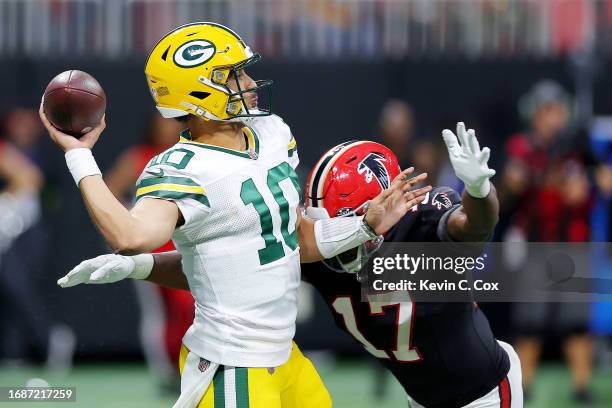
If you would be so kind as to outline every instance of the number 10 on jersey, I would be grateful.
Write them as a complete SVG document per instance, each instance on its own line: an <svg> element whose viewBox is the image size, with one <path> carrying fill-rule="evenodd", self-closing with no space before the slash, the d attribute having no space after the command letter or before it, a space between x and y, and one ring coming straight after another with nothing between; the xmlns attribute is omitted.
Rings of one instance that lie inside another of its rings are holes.
<svg viewBox="0 0 612 408"><path fill-rule="evenodd" d="M243 182L241 189L240 196L244 204L248 205L252 204L259 216L262 231L261 235L265 243L265 247L259 250L259 256L260 264L263 265L273 262L283 257L285 254L282 243L274 234L273 229L272 215L269 207L251 177ZM299 196L300 189L297 175L291 166L288 163L284 162L268 170L267 178L267 185L275 200L279 207L281 222L281 234L285 243L290 249L294 250L298 246L297 230L295 224L293 226L293 232L289 233L290 213L289 215L290 206L279 184L284 180L290 179Z"/></svg>

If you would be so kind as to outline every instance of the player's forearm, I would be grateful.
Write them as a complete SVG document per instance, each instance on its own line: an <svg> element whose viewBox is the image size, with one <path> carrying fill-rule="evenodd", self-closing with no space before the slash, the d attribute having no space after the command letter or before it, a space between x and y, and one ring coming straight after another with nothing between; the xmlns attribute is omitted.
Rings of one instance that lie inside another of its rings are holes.
<svg viewBox="0 0 612 408"><path fill-rule="evenodd" d="M100 176L96 175L83 178L79 183L79 187L86 207L94 223L107 242L116 252L127 255L137 253L144 252L148 249L153 249L146 245L145 237L137 221L123 205L119 202L108 188Z"/></svg>
<svg viewBox="0 0 612 408"><path fill-rule="evenodd" d="M495 189L489 179L496 174L495 170L487 167L491 152L488 147L481 148L473 129L466 130L464 122L458 122L456 134L447 129L443 130L442 135L448 150L450 160L456 175L465 185L462 200L462 206L450 214L446 224L447 231L453 239L461 241L472 242L481 241L489 239L499 217L499 203Z"/></svg>
<svg viewBox="0 0 612 408"><path fill-rule="evenodd" d="M315 221L307 218L302 218L298 225L298 237L300 249L300 263L310 263L320 261L324 259L323 255L320 252L316 243L316 239L314 229L314 225Z"/></svg>
<svg viewBox="0 0 612 408"><path fill-rule="evenodd" d="M476 198L464 191L462 197L462 207L452 213L447 225L450 234L455 240L470 242L478 242L490 238L499 218L499 202L495 188L491 184L491 189L488 195L483 198Z"/></svg>
<svg viewBox="0 0 612 408"><path fill-rule="evenodd" d="M314 220L306 218L302 218L298 225L298 230L300 246L300 259L301 263L308 263L320 261L327 258L331 258L339 254L356 247L368 241L380 238L365 220L363 216L356 217L339 217L331 219L324 219ZM405 204L406 208L411 207Z"/></svg>
<svg viewBox="0 0 612 408"><path fill-rule="evenodd" d="M177 289L190 290L185 276L182 271L181 254L177 251L172 251L168 252L154 254L154 266L146 280L162 286Z"/></svg>

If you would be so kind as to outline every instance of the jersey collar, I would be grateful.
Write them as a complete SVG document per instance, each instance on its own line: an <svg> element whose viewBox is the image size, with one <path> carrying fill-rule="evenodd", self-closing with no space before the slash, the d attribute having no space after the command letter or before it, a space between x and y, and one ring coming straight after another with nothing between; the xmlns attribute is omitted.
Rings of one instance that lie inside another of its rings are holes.
<svg viewBox="0 0 612 408"><path fill-rule="evenodd" d="M247 145L247 149L243 151L197 142L191 140L192 138L190 129L186 129L180 132L180 138L179 143L186 144L230 154L249 159L257 160L259 156L259 148L260 144L258 135L251 127L245 126L243 129L243 133L246 139Z"/></svg>

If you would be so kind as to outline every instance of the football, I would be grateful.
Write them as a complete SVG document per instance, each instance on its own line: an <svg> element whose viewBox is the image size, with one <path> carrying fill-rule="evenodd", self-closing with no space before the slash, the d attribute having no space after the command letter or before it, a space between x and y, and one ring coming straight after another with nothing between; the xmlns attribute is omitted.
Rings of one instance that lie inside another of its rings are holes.
<svg viewBox="0 0 612 408"><path fill-rule="evenodd" d="M58 129L77 138L90 131L99 123L105 113L106 105L106 94L96 79L88 73L77 70L70 70L61 73L51 80L44 92L43 107L44 112L51 124Z"/></svg>

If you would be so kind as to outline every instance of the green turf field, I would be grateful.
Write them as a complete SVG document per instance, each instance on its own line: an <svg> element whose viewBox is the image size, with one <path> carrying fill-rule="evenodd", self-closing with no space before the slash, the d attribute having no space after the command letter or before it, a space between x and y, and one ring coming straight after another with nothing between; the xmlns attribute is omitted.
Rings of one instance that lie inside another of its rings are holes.
<svg viewBox="0 0 612 408"><path fill-rule="evenodd" d="M124 364L86 365L77 365L70 375L63 379L46 376L44 372L36 368L12 368L0 366L0 386L23 386L29 378L43 378L53 386L69 386L76 387L77 403L0 403L0 407L15 407L20 408L31 407L97 407L154 408L171 406L174 401L173 397L168 395L164 396L154 387L144 365L134 364ZM320 365L319 370L331 393L335 407L366 408L407 407L402 390L394 379L389 378L386 397L379 400L373 397L374 372L370 363L352 360ZM534 390L533 399L526 407L549 407L560 408L575 406L569 403L571 392L569 374L559 365L546 365L540 370ZM598 372L593 382L593 388L598 398L597 408L612 407L612 373Z"/></svg>

